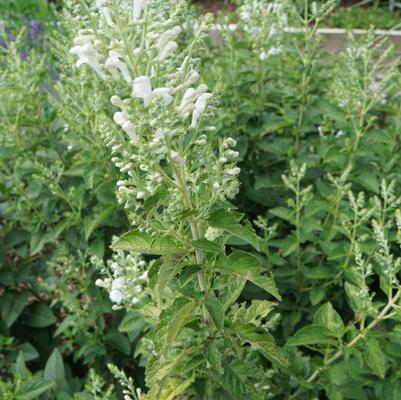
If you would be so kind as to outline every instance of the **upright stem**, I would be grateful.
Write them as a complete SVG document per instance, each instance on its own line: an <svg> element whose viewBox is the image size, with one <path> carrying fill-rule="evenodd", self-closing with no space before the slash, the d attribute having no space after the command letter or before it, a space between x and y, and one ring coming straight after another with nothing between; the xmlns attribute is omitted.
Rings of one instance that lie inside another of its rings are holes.
<svg viewBox="0 0 401 400"><path fill-rule="evenodd" d="M380 313L366 328L362 328L360 332L345 346L348 350L358 343L361 339L365 338L367 332L371 330L379 323L383 320L387 318L389 313L401 296L401 288L399 288L395 296L390 298L387 304ZM338 359L343 355L343 351L340 350L325 362L323 366L319 368L307 379L306 383L312 383L317 379L321 372ZM300 387L297 391L290 396L289 399L294 399L302 392L304 388Z"/></svg>
<svg viewBox="0 0 401 400"><path fill-rule="evenodd" d="M192 203L188 191L185 180L182 175L182 172L176 167L174 167L174 171L177 181L177 185L183 196L184 203L188 210L193 210ZM191 218L190 223L190 227L193 239L196 240L201 239L200 228L198 223L195 219ZM201 291L207 296L207 286L205 277L204 273L201 269L198 273L198 279ZM202 265L204 259L202 250L196 250L195 253L196 261L198 265Z"/></svg>

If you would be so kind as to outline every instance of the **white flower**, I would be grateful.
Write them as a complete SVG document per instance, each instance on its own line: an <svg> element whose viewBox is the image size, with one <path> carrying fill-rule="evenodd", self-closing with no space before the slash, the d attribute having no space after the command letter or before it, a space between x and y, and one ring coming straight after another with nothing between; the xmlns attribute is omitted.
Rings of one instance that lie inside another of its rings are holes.
<svg viewBox="0 0 401 400"><path fill-rule="evenodd" d="M114 113L113 119L118 125L122 126L128 119L128 115L124 111L122 112L118 112Z"/></svg>
<svg viewBox="0 0 401 400"><path fill-rule="evenodd" d="M120 70L124 78L127 82L131 82L131 77L130 77L127 65L122 61L120 60L120 56L121 57L119 53L113 50L112 49L109 53L109 58L106 60L105 67L112 75L116 80L117 78L117 70Z"/></svg>
<svg viewBox="0 0 401 400"><path fill-rule="evenodd" d="M182 31L182 29L180 26L176 26L169 30L168 30L161 35L158 41L157 46L159 50L159 54L163 51L164 47L171 41L175 40L179 35Z"/></svg>
<svg viewBox="0 0 401 400"><path fill-rule="evenodd" d="M106 288L107 286L107 285L102 279L98 279L95 281L95 285L99 287Z"/></svg>
<svg viewBox="0 0 401 400"><path fill-rule="evenodd" d="M143 6L144 4L144 0L134 0L133 5L133 17L135 20L140 19L142 11Z"/></svg>
<svg viewBox="0 0 401 400"><path fill-rule="evenodd" d="M172 54L178 49L178 45L175 41L171 41L169 42L168 42L161 52L159 56L160 60L162 61L164 60Z"/></svg>
<svg viewBox="0 0 401 400"><path fill-rule="evenodd" d="M189 74L186 80L187 85L188 84L192 84L198 81L200 77L199 73L194 69L192 69L192 70Z"/></svg>
<svg viewBox="0 0 401 400"><path fill-rule="evenodd" d="M345 132L342 130L340 130L336 133L335 137L338 138L339 138L345 135Z"/></svg>
<svg viewBox="0 0 401 400"><path fill-rule="evenodd" d="M234 168L226 170L226 173L229 175L234 176L239 175L239 174L241 171L241 169L237 167L234 167Z"/></svg>
<svg viewBox="0 0 401 400"><path fill-rule="evenodd" d="M153 90L151 84L149 77L145 76L142 76L135 79L133 85L133 90L132 95L133 97L143 99L145 108L149 105L151 101L154 96L158 96L162 97L164 101L164 105L169 105L173 100L172 96L168 93L171 91L167 88L157 88Z"/></svg>
<svg viewBox="0 0 401 400"><path fill-rule="evenodd" d="M195 129L198 120L200 117L204 112L206 108L207 100L213 95L210 93L203 93L197 100L195 104L195 107L193 111L193 115L191 124L191 128Z"/></svg>
<svg viewBox="0 0 401 400"><path fill-rule="evenodd" d="M172 103L173 99L173 97L169 94L170 90L171 89L165 88L157 88L152 92L152 96L159 96L163 98L164 104L166 106L170 105Z"/></svg>
<svg viewBox="0 0 401 400"><path fill-rule="evenodd" d="M264 51L263 51L259 53L259 57L261 61L265 61L263 60L267 59L267 53Z"/></svg>
<svg viewBox="0 0 401 400"><path fill-rule="evenodd" d="M280 46L278 47L274 47L270 48L267 54L267 56L271 56L280 55L278 54L282 53L282 47Z"/></svg>
<svg viewBox="0 0 401 400"><path fill-rule="evenodd" d="M115 95L110 98L110 103L115 106L121 108L123 107L123 102L119 96Z"/></svg>
<svg viewBox="0 0 401 400"><path fill-rule="evenodd" d="M127 120L122 124L122 128L127 134L130 139L131 143L136 146L137 145L138 145L139 140L137 135L136 134L136 129L134 125L131 121Z"/></svg>
<svg viewBox="0 0 401 400"><path fill-rule="evenodd" d="M269 49L267 53L264 51L263 51L259 54L259 58L263 61L272 56L274 56L279 55L282 51L282 47L280 46L278 47L273 47Z"/></svg>
<svg viewBox="0 0 401 400"><path fill-rule="evenodd" d="M84 64L89 65L97 74L102 80L106 78L105 74L101 71L101 67L98 59L98 55L97 51L91 42L90 43L88 35L84 37L78 37L76 42L85 44L81 45L77 45L70 49L70 53L77 55L79 57L77 63L76 61L76 66L79 67Z"/></svg>
<svg viewBox="0 0 401 400"><path fill-rule="evenodd" d="M112 26L113 24L113 22L111 16L109 7L104 6L105 2L105 0L96 0L96 5L99 9L99 10L107 24L107 25Z"/></svg>
<svg viewBox="0 0 401 400"><path fill-rule="evenodd" d="M124 297L122 292L120 290L116 289L115 290L111 290L109 294L109 297L111 301L118 304L121 303Z"/></svg>
<svg viewBox="0 0 401 400"><path fill-rule="evenodd" d="M143 99L146 108L149 104L151 100L152 96L152 88L150 80L147 76L141 76L137 78L136 78L133 83L133 89L132 96L138 98Z"/></svg>

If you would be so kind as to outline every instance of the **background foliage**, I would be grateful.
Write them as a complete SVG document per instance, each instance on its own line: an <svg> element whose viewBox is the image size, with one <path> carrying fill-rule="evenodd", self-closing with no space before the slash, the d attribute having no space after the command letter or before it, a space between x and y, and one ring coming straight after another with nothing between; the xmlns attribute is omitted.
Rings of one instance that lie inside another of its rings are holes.
<svg viewBox="0 0 401 400"><path fill-rule="evenodd" d="M291 367L280 371L263 361L270 384L265 398L311 398L323 395L330 399L398 399L401 395L399 380L400 344L399 308L389 308L389 314L381 314L386 305L397 301L399 220L397 214L400 191L400 76L389 50L371 34L360 42L352 38L340 57L321 50L322 39L313 26L329 18L325 9L314 14L312 10L301 18L295 10L282 10L290 21L276 20L277 34L266 42L272 27L261 16L239 21L239 35L224 28L221 34L224 45L217 48L214 42L203 54L203 78L215 89L221 105L216 126L219 135L236 137L241 160L241 192L236 201L238 208L250 217L263 241L263 251L258 255L266 272L273 272L283 299L268 320L277 342L282 345ZM112 236L129 230L128 218L113 194L119 174L110 160L110 152L98 134L99 122L111 108L89 71L72 69L73 59L68 53L73 35L69 30L68 12L55 18L56 7L46 1L5 1L1 3L0 94L1 145L0 156L0 343L1 399L114 399L121 395L121 387L114 393L108 386L116 383L105 364L116 364L140 386L144 384L141 359L132 357L144 326L123 311L114 310L106 292L93 284L100 273L90 261L90 257L109 259ZM271 300L260 288L248 284L242 293L240 301ZM306 28L305 34L285 35L282 30L288 22ZM229 244L240 249L251 249L238 238L230 238ZM308 384L309 378L326 362L328 367ZM234 17L219 16L225 27ZM365 329L379 317L380 326ZM362 331L363 335L353 346L347 347ZM333 14L332 23L346 20ZM259 357L249 356L260 368ZM378 49L385 55L377 62ZM385 28L394 24L385 18ZM278 50L265 58L271 48Z"/></svg>

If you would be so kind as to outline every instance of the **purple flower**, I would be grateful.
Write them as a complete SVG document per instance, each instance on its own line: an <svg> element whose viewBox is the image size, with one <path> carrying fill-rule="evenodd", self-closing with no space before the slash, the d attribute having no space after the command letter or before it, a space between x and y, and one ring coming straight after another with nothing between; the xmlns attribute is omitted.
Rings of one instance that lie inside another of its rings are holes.
<svg viewBox="0 0 401 400"><path fill-rule="evenodd" d="M5 48L3 49L7 49L8 48L8 44L7 43L4 39L0 37L0 47Z"/></svg>
<svg viewBox="0 0 401 400"><path fill-rule="evenodd" d="M30 22L30 26L31 30L30 31L33 37L37 37L38 36L42 33L43 29L41 24L38 20L34 19Z"/></svg>
<svg viewBox="0 0 401 400"><path fill-rule="evenodd" d="M21 50L20 56L22 60L24 60L28 59L29 55L29 52L25 50L23 50L22 52Z"/></svg>

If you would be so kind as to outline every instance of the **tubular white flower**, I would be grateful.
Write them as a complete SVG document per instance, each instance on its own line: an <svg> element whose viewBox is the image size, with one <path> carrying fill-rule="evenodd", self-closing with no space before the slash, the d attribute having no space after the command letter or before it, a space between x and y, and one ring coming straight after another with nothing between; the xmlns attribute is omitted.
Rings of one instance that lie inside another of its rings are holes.
<svg viewBox="0 0 401 400"><path fill-rule="evenodd" d="M152 96L152 88L151 83L149 77L145 76L141 76L137 78L136 78L133 83L133 90L132 95L133 97L143 99L146 108L149 104L151 100Z"/></svg>
<svg viewBox="0 0 401 400"><path fill-rule="evenodd" d="M106 77L105 74L101 71L101 67L98 59L98 55L97 51L91 42L88 42L86 37L85 39L86 43L82 45L77 45L70 49L70 53L74 54L78 56L78 60L75 65L79 68L81 65L86 64L90 66L97 74L103 81Z"/></svg>
<svg viewBox="0 0 401 400"><path fill-rule="evenodd" d="M118 112L114 113L113 119L118 125L122 126L128 119L128 115L124 112Z"/></svg>
<svg viewBox="0 0 401 400"><path fill-rule="evenodd" d="M167 106L171 104L173 100L173 97L169 94L170 90L171 89L165 88L155 88L157 89L153 90L152 95L159 96L163 98L163 102L165 106Z"/></svg>
<svg viewBox="0 0 401 400"><path fill-rule="evenodd" d="M134 20L140 19L142 11L144 4L145 1L143 0L134 0L133 5L133 16Z"/></svg>
<svg viewBox="0 0 401 400"><path fill-rule="evenodd" d="M107 25L112 26L113 26L113 22L111 16L110 10L109 7L105 6L106 1L104 0L96 0L96 6L97 6Z"/></svg>
<svg viewBox="0 0 401 400"><path fill-rule="evenodd" d="M119 53L113 50L112 49L109 53L109 58L106 60L105 67L112 75L116 80L118 78L117 74L117 70L119 70L122 74L124 78L128 83L131 82L131 78L128 69L127 65L122 61L120 60L120 56L121 57Z"/></svg>
<svg viewBox="0 0 401 400"><path fill-rule="evenodd" d="M157 46L159 50L159 54L161 53L167 44L168 43L176 39L182 31L182 29L180 26L176 26L169 30L168 30L161 35L158 41Z"/></svg>
<svg viewBox="0 0 401 400"><path fill-rule="evenodd" d="M133 97L143 99L145 107L148 107L151 101L154 96L159 96L163 98L163 105L167 106L172 103L173 97L169 94L171 89L167 88L157 88L152 90L151 82L148 76L142 76L135 79L133 85L133 90L132 95Z"/></svg>
<svg viewBox="0 0 401 400"><path fill-rule="evenodd" d="M171 41L166 44L161 52L159 57L161 61L165 60L167 58L175 52L178 48L178 44L175 41Z"/></svg>
<svg viewBox="0 0 401 400"><path fill-rule="evenodd" d="M134 145L137 145L138 143L138 138L136 134L136 130L134 124L130 121L128 120L123 123L122 128L127 134Z"/></svg>
<svg viewBox="0 0 401 400"><path fill-rule="evenodd" d="M207 100L213 95L210 93L204 93L197 99L193 113L192 119L191 128L195 128L197 124L197 122L200 117L204 112L206 108Z"/></svg>

